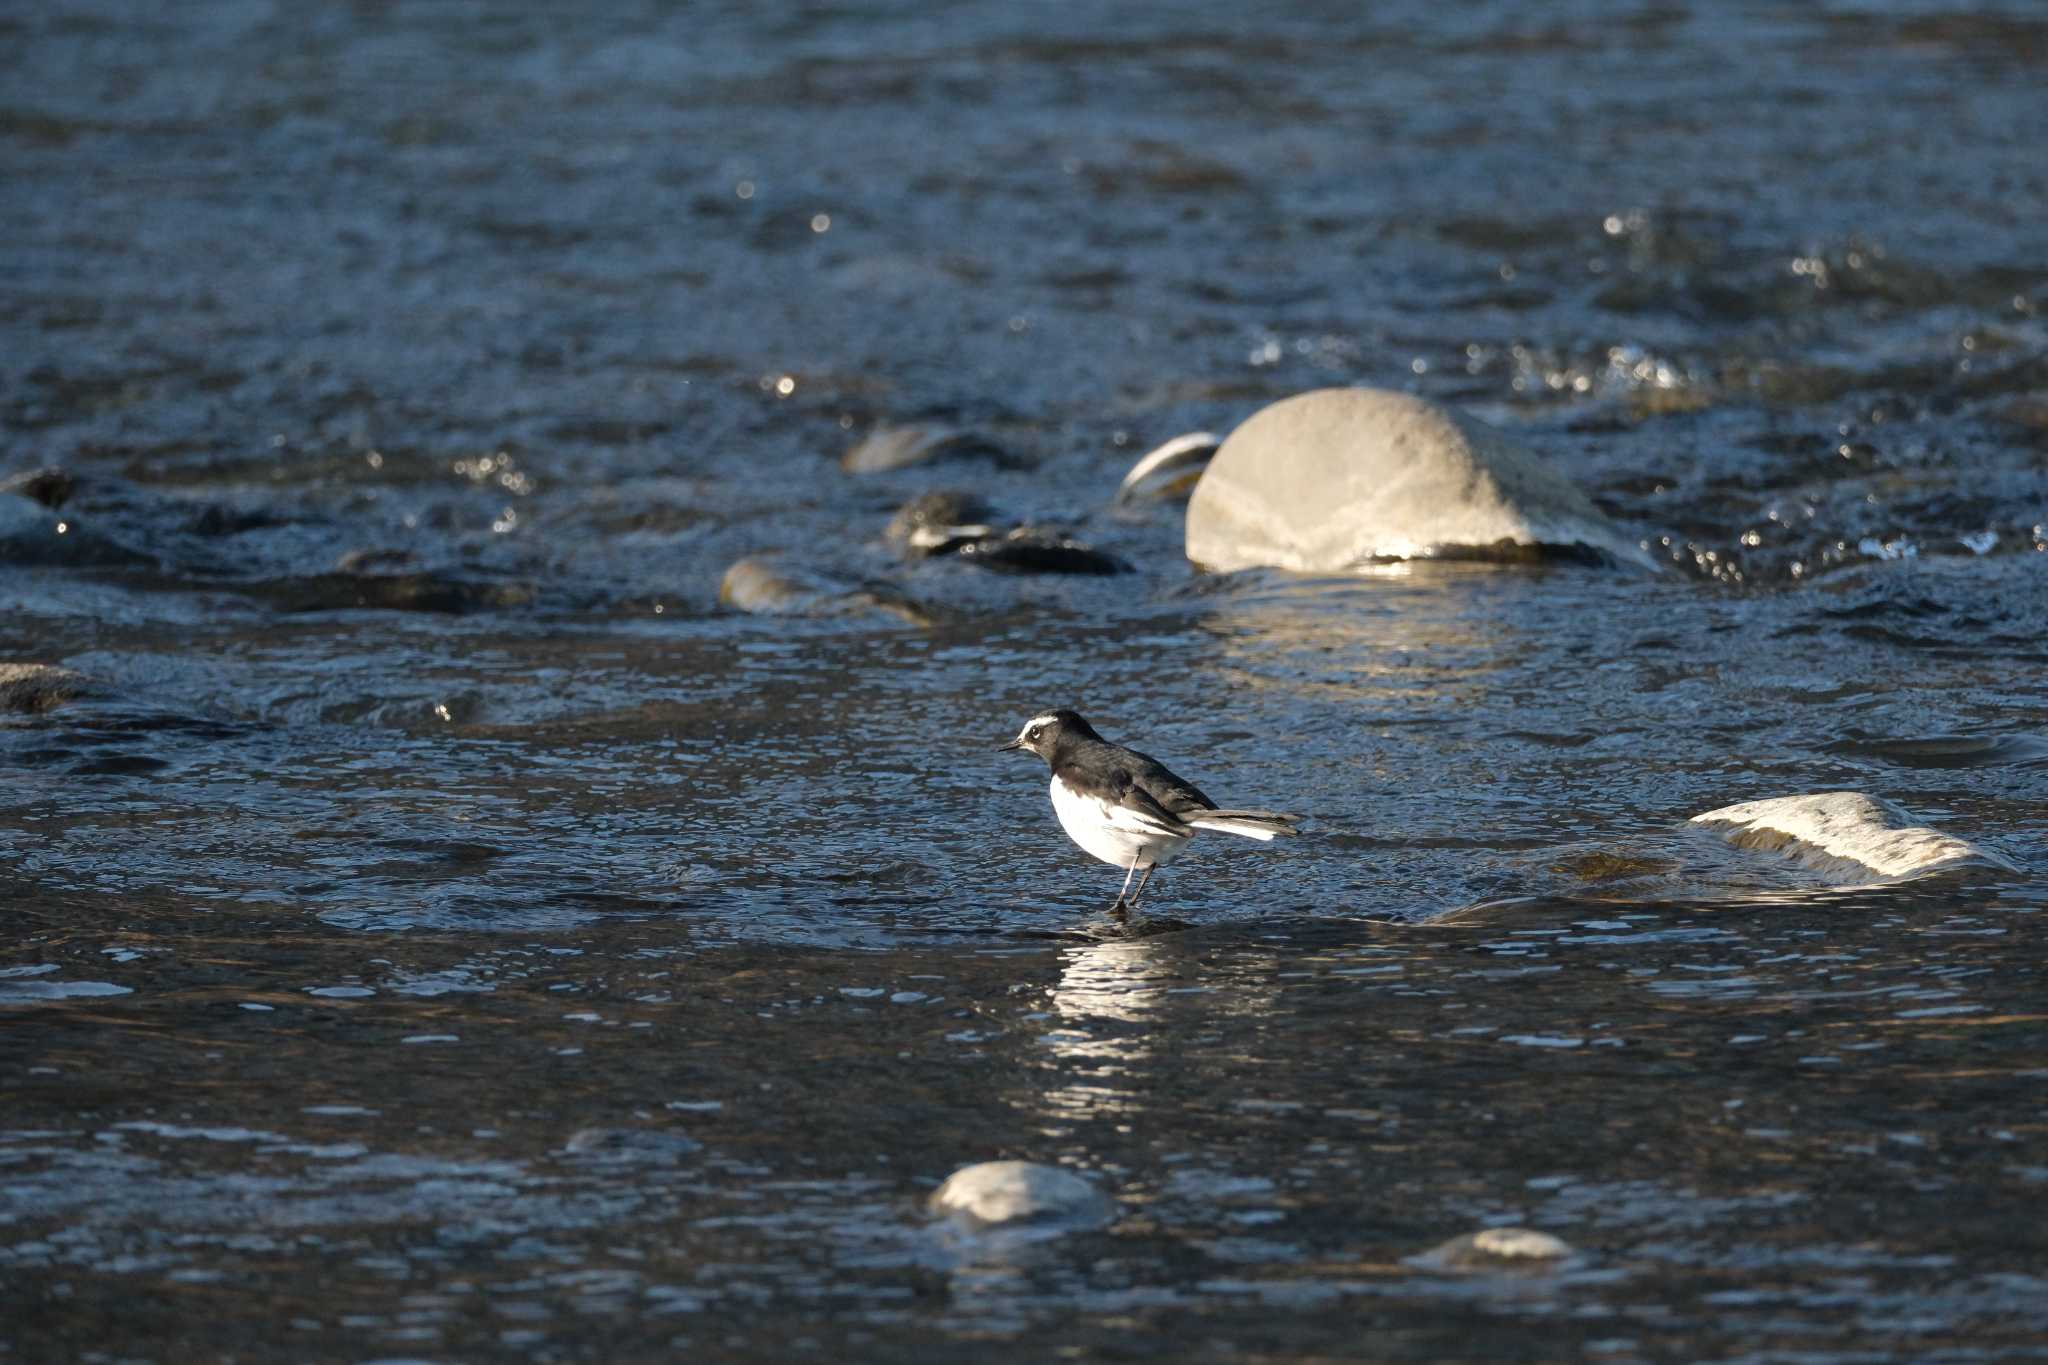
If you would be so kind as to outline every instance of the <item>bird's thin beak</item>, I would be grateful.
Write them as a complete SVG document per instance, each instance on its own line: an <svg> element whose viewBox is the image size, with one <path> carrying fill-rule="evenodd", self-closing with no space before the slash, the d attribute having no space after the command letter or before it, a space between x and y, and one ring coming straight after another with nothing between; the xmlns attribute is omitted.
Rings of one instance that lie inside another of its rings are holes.
<svg viewBox="0 0 2048 1365"><path fill-rule="evenodd" d="M998 747L995 751L1002 752L1016 750L1020 749L1024 747L1024 743L1022 739L1018 738Z"/></svg>

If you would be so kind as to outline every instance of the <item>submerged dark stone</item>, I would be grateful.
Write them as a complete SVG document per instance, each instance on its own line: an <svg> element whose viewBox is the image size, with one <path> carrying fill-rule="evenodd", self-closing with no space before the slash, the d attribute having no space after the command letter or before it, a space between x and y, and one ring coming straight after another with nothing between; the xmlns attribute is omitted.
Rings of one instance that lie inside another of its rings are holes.
<svg viewBox="0 0 2048 1365"><path fill-rule="evenodd" d="M1102 575L1128 572L1132 566L1116 556L1083 543L1056 527L1026 524L999 531L996 512L976 494L952 491L923 494L899 509L885 530L888 539L910 553L928 558L949 554L998 572Z"/></svg>
<svg viewBox="0 0 2048 1365"><path fill-rule="evenodd" d="M0 480L0 494L12 493L32 500L48 508L54 509L62 507L76 491L78 481L69 471L55 467L46 467Z"/></svg>
<svg viewBox="0 0 2048 1365"><path fill-rule="evenodd" d="M909 552L929 556L956 551L965 544L993 535L996 514L986 501L974 493L943 491L922 494L900 508L884 532L889 540Z"/></svg>
<svg viewBox="0 0 2048 1365"><path fill-rule="evenodd" d="M1107 575L1131 572L1131 565L1116 556L1080 542L1056 529L1026 525L999 536L986 536L958 546L959 558L985 568L1005 573Z"/></svg>

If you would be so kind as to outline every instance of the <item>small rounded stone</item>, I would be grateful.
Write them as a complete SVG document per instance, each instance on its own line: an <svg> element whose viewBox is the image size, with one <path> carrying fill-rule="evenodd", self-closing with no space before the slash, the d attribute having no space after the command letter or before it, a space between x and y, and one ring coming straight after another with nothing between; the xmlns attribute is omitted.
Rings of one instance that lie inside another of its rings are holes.
<svg viewBox="0 0 2048 1365"><path fill-rule="evenodd" d="M1098 1226L1114 1219L1116 1209L1112 1201L1088 1181L1064 1169L1024 1161L1008 1160L974 1164L956 1171L931 1195L930 1206L935 1213L962 1217L973 1224L994 1226L1030 1222L1051 1222Z"/></svg>
<svg viewBox="0 0 2048 1365"><path fill-rule="evenodd" d="M1455 1237L1422 1254L1409 1259L1409 1263L1428 1270L1466 1272L1547 1270L1575 1254L1571 1246L1556 1236L1526 1227L1497 1227Z"/></svg>

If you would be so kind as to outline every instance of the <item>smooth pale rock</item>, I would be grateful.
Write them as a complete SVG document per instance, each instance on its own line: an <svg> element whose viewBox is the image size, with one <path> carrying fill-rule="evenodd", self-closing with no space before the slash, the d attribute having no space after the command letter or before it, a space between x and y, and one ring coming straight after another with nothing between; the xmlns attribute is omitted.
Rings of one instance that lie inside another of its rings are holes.
<svg viewBox="0 0 2048 1365"><path fill-rule="evenodd" d="M922 607L901 594L885 588L865 587L778 564L767 557L751 556L731 564L721 580L718 600L727 607L757 615L848 616L875 613L890 615L914 625L932 625L932 618Z"/></svg>
<svg viewBox="0 0 2048 1365"><path fill-rule="evenodd" d="M1985 866L2017 871L2009 860L1964 840L1913 823L1911 815L1891 803L1858 792L1834 792L1767 799L1728 806L1694 816L1693 823L1717 827L1738 847L1783 852L1821 870L1869 871L1887 878L1906 877L1963 866Z"/></svg>
<svg viewBox="0 0 2048 1365"><path fill-rule="evenodd" d="M1517 562L1563 557L1620 561L1655 570L1656 563L1631 536L1602 515L1579 490L1502 432L1456 411L1411 395L1375 389L1325 389L1297 395L1262 408L1230 434L1197 483L1186 512L1187 558L1214 572L1265 566L1308 572L1341 572L1391 560L1432 557Z"/></svg>
<svg viewBox="0 0 2048 1365"><path fill-rule="evenodd" d="M1552 1269L1575 1254L1571 1246L1555 1236L1528 1227L1488 1228L1450 1239L1427 1252L1408 1259L1408 1263L1426 1269L1450 1271L1538 1271Z"/></svg>
<svg viewBox="0 0 2048 1365"><path fill-rule="evenodd" d="M1188 497L1221 446L1221 438L1205 431L1184 434L1171 439L1141 457L1125 475L1114 499L1117 504Z"/></svg>
<svg viewBox="0 0 2048 1365"><path fill-rule="evenodd" d="M1115 1219L1115 1204L1091 1183L1062 1168L1011 1160L975 1164L956 1171L931 1195L930 1206L935 1213L963 1218L975 1224L995 1226L1022 1223L1063 1223L1078 1226L1100 1226Z"/></svg>
<svg viewBox="0 0 2048 1365"><path fill-rule="evenodd" d="M36 663L0 662L0 713L41 714L76 699L92 690L92 683L85 675L59 666Z"/></svg>

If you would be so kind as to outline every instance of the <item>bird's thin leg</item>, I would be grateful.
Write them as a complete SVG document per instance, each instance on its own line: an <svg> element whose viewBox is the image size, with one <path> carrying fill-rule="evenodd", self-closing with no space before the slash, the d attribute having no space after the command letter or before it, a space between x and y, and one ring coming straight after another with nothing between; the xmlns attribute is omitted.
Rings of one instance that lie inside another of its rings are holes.
<svg viewBox="0 0 2048 1365"><path fill-rule="evenodd" d="M1128 904L1134 908L1146 887L1158 864L1154 863L1146 868L1144 877L1139 880L1136 892L1131 895Z"/></svg>
<svg viewBox="0 0 2048 1365"><path fill-rule="evenodd" d="M1128 891L1132 878L1136 872L1137 864L1135 858L1127 874L1126 880L1113 905L1111 910L1121 910L1126 904L1124 893Z"/></svg>

